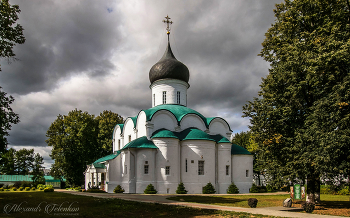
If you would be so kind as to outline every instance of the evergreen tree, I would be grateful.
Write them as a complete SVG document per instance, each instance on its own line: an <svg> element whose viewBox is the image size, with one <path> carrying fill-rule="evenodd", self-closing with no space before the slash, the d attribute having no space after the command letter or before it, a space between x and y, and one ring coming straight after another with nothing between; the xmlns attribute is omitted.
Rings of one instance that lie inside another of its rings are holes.
<svg viewBox="0 0 350 218"><path fill-rule="evenodd" d="M202 193L205 194L215 194L216 192L216 191L214 187L211 183L210 181L208 184L207 182L207 185L202 188Z"/></svg>
<svg viewBox="0 0 350 218"><path fill-rule="evenodd" d="M144 191L144 194L157 194L157 191L152 184L149 184Z"/></svg>
<svg viewBox="0 0 350 218"><path fill-rule="evenodd" d="M238 188L234 183L233 181L228 188L227 193L228 194L238 194L239 193L239 189Z"/></svg>
<svg viewBox="0 0 350 218"><path fill-rule="evenodd" d="M180 183L179 184L176 191L177 194L187 194L188 191L186 190L184 185L182 182Z"/></svg>
<svg viewBox="0 0 350 218"><path fill-rule="evenodd" d="M335 175L350 175L350 151L349 147L350 137L350 57L350 25L349 0L332 0L328 1L314 0L285 0L285 2L276 5L275 13L276 21L264 36L266 36L260 56L270 63L269 75L262 80L260 98L256 98L243 107L244 116L249 117L251 124L250 128L262 153L260 157L264 164L264 167L275 185L281 185L290 181L303 181L307 178L307 190L308 200L312 202L317 201L320 185L320 175L325 176L329 179L335 178Z"/></svg>

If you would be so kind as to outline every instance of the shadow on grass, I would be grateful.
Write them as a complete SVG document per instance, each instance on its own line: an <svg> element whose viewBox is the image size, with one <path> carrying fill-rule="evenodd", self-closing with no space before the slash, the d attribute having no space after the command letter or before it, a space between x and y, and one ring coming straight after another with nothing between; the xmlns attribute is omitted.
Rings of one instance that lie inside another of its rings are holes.
<svg viewBox="0 0 350 218"><path fill-rule="evenodd" d="M321 201L319 205L318 203L317 206L320 206L325 208L338 209L346 209L350 208L350 201Z"/></svg>

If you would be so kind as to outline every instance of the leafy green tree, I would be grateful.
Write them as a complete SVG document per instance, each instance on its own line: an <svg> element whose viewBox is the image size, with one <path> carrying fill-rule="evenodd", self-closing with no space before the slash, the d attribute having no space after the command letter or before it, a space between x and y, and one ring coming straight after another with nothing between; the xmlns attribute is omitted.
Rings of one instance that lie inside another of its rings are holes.
<svg viewBox="0 0 350 218"><path fill-rule="evenodd" d="M34 185L35 186L44 179L43 164L44 164L43 159L43 157L38 153L37 152L34 156L32 166L32 173L31 171L32 178Z"/></svg>
<svg viewBox="0 0 350 218"><path fill-rule="evenodd" d="M251 136L252 135L250 131L245 131L247 132L242 131L239 133L235 133L235 134L232 140L232 143L239 145L247 149L249 145L249 140Z"/></svg>
<svg viewBox="0 0 350 218"><path fill-rule="evenodd" d="M112 146L113 144L112 139L113 135L113 131L117 123L118 124L123 123L124 121L122 117L116 113L109 111L105 110L100 115L95 118L98 122L98 130L99 128L98 136L98 144L102 147L103 151L103 155L106 155L112 153Z"/></svg>
<svg viewBox="0 0 350 218"><path fill-rule="evenodd" d="M24 148L17 151L16 150L15 157L15 163L16 173L19 175L29 175L29 172L33 169L34 155L34 149L26 149Z"/></svg>
<svg viewBox="0 0 350 218"><path fill-rule="evenodd" d="M0 173L3 174L10 175L14 175L16 171L15 164L15 156L16 150L12 148L9 149L4 151L1 155L0 161L1 159L0 166Z"/></svg>
<svg viewBox="0 0 350 218"><path fill-rule="evenodd" d="M12 125L10 124L17 124L19 121L19 115L14 112L13 111L10 105L14 102L14 98L11 96L6 97L6 93L2 91L2 87L0 87L0 153L5 151L6 147L7 149L8 142L6 137L9 136L9 130L10 132Z"/></svg>
<svg viewBox="0 0 350 218"><path fill-rule="evenodd" d="M94 118L94 116L80 110L75 109L66 115L58 115L57 119L50 126L46 134L48 138L46 141L48 145L53 147L50 156L55 162L52 166L52 171L51 175L57 178L62 178L63 175L68 183L73 186L83 184L83 173L86 167L86 163L91 163L102 155L102 148L97 144L98 128L98 123Z"/></svg>
<svg viewBox="0 0 350 218"><path fill-rule="evenodd" d="M262 82L259 94L260 98L256 98L243 107L244 117L250 117L251 124L250 129L260 147L261 153L260 157L273 183L280 185L287 182L296 182L301 183L307 179L307 190L308 200L313 202L318 200L320 184L320 176L325 176L330 179L335 178L335 175L350 175L350 152L349 148L350 136L349 120L350 116L350 53L350 25L349 0L332 0L328 1L314 0L286 0L285 2L277 5L274 11L276 20L272 27L267 31L260 56L270 63L269 75Z"/></svg>
<svg viewBox="0 0 350 218"><path fill-rule="evenodd" d="M13 46L16 44L22 44L25 42L25 38L23 35L23 27L19 24L15 22L18 20L18 15L20 12L19 5L10 5L8 0L2 0L0 3L0 13L1 17L0 22L0 57L4 57L9 59L14 57L15 55L13 51Z"/></svg>

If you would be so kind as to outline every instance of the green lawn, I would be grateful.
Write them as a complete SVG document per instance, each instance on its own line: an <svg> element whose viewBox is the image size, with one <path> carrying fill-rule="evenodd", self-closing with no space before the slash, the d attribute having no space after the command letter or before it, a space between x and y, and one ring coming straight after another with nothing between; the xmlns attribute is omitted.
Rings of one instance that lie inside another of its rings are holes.
<svg viewBox="0 0 350 218"><path fill-rule="evenodd" d="M270 216L256 215L251 215L246 213L228 212L176 206L172 206L157 204L142 203L115 199L107 199L82 196L56 192L49 193L45 193L41 191L32 191L28 192L24 191L21 192L16 191L0 192L0 208L1 212L5 209L10 212L9 216L0 212L0 217L63 217L92 217L96 218L117 217L193 217L200 216L209 217L213 216L218 217L268 217ZM73 203L71 209L77 211L58 211L56 212L52 211L49 215L45 210L46 206L50 210L52 210L55 204L57 210L62 203L62 208L67 208ZM18 206L27 211L21 212L13 212L14 208Z"/></svg>

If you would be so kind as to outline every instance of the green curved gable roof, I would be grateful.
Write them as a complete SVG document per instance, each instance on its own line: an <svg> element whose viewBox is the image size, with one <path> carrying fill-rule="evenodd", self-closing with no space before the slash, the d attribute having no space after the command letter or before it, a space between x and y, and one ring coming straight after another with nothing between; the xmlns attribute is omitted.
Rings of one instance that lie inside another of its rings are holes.
<svg viewBox="0 0 350 218"><path fill-rule="evenodd" d="M160 129L153 133L151 138L175 138L179 139L176 133L166 129Z"/></svg>
<svg viewBox="0 0 350 218"><path fill-rule="evenodd" d="M210 135L201 130L200 130L196 128L188 128L180 132L175 132L165 129L161 129L153 133L152 137L150 138L176 138L180 140L180 141L189 140L205 140L214 141L217 143L231 143L228 139L224 137L219 134L215 135Z"/></svg>
<svg viewBox="0 0 350 218"><path fill-rule="evenodd" d="M237 154L246 155L251 155L251 153L249 151L242 147L236 144L232 144L231 151L231 155L239 155Z"/></svg>
<svg viewBox="0 0 350 218"><path fill-rule="evenodd" d="M98 163L114 159L115 158L122 152L118 151L116 152L118 153L111 154L104 157L100 158L93 163Z"/></svg>
<svg viewBox="0 0 350 218"><path fill-rule="evenodd" d="M138 138L126 144L121 150L123 150L129 148L159 148L157 147L156 147L152 141L148 140L146 136L145 136Z"/></svg>
<svg viewBox="0 0 350 218"><path fill-rule="evenodd" d="M139 116L134 116L136 117L128 117L131 118L134 124L134 128L136 128L137 121L137 117Z"/></svg>
<svg viewBox="0 0 350 218"><path fill-rule="evenodd" d="M185 116L189 114L195 114L199 116L203 121L205 123L206 127L208 127L207 120L203 115L196 111L187 107L181 105L165 104L163 105L159 105L149 109L145 110L142 110L145 112L147 121L150 121L155 113L161 110L165 110L168 111L174 115L179 123L182 119Z"/></svg>

